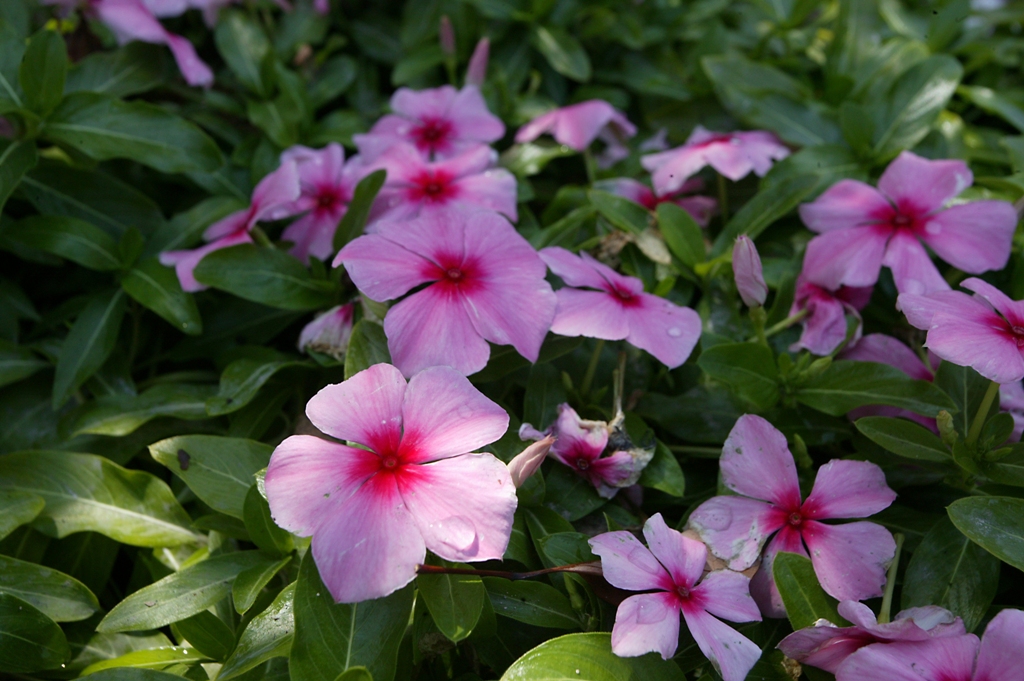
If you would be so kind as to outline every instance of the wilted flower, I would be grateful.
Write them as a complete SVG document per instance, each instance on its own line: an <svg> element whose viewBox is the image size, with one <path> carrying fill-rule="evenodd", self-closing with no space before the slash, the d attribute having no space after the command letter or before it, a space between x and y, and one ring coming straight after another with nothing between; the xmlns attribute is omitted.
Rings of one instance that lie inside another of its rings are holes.
<svg viewBox="0 0 1024 681"><path fill-rule="evenodd" d="M508 463L509 472L514 485L518 488L539 469L549 452L555 440L555 436L547 435L530 445Z"/></svg>
<svg viewBox="0 0 1024 681"><path fill-rule="evenodd" d="M557 291L558 306L551 332L565 336L582 336L607 340L626 340L631 344L648 352L668 367L674 368L686 361L699 339L701 332L700 316L692 309L679 306L663 298L644 292L641 280L619 274L586 253L576 255L560 247L551 247L540 250L540 255L553 273L559 276L567 285Z"/></svg>
<svg viewBox="0 0 1024 681"><path fill-rule="evenodd" d="M379 363L338 384L328 385L309 401L305 412L316 428L341 441L352 441L368 449L361 449L307 435L289 436L275 449L266 473L265 486L272 516L279 526L301 536L312 536L311 552L324 582L336 601L352 603L384 596L411 582L428 549L444 559L458 562L501 559L508 544L517 499L507 466L490 454L466 453L499 439L508 427L508 415L458 374L445 366L428 368L407 382L396 368Z"/></svg>
<svg viewBox="0 0 1024 681"><path fill-rule="evenodd" d="M835 292L814 284L802 276L797 281L795 297L789 314L794 315L805 310L809 313L803 319L803 331L799 340L792 346L792 350L806 349L816 355L829 355L845 340L847 333L846 314L852 314L857 318L858 324L853 337L854 342L861 336L860 312L869 302L872 292L872 287L857 288L842 286Z"/></svg>
<svg viewBox="0 0 1024 681"><path fill-rule="evenodd" d="M768 289L764 279L761 260L753 242L747 235L742 235L735 240L732 258L735 283L741 298L747 307L762 307L767 297Z"/></svg>
<svg viewBox="0 0 1024 681"><path fill-rule="evenodd" d="M516 143L529 142L546 133L552 134L556 141L577 151L585 151L595 139L601 138L610 149L615 149L613 156L621 158L625 140L636 135L636 128L623 114L606 101L595 99L556 109L537 117L519 129L515 138Z"/></svg>
<svg viewBox="0 0 1024 681"><path fill-rule="evenodd" d="M727 438L720 461L723 484L739 496L716 496L700 505L690 516L689 525L699 533L711 552L728 563L731 570L742 570L754 564L768 539L761 565L751 584L752 594L767 616L783 616L785 612L771 573L775 553L783 551L809 556L823 590L840 600L860 600L882 595L887 567L894 557L896 545L891 533L881 526L867 521L828 526L822 520L866 517L887 508L897 496L887 485L883 471L873 463L850 460L832 460L818 470L811 494L802 502L795 464L782 433L761 417L749 414L741 416Z"/></svg>
<svg viewBox="0 0 1024 681"><path fill-rule="evenodd" d="M943 259L963 271L976 274L1003 268L1008 260L1017 217L1012 205L1004 201L979 201L943 208L944 204L971 185L974 177L965 163L958 160L927 160L905 150L887 168L879 180L877 189L859 181L846 179L834 185L813 202L800 206L800 215L808 229L821 233L808 244L803 273L812 282L833 290L842 285L856 287L873 286L883 265L890 267L899 292L919 294L950 289L920 242L928 246Z"/></svg>
<svg viewBox="0 0 1024 681"><path fill-rule="evenodd" d="M650 592L627 597L618 607L612 634L612 651L619 656L631 657L657 651L666 660L675 654L678 643L680 613L699 648L726 681L742 681L760 657L761 648L717 618L738 622L760 621L761 617L749 592L750 580L741 574L726 570L711 573L701 581L707 553L704 545L669 528L659 512L645 523L643 531L648 547L643 546L630 532L620 531L602 534L589 540L593 552L600 557L604 577L612 585L625 590Z"/></svg>
<svg viewBox="0 0 1024 681"><path fill-rule="evenodd" d="M557 298L545 278L546 267L535 251L505 218L491 211L448 210L401 222L389 220L377 224L374 233L357 238L341 249L333 265L343 263L354 283L370 300L383 301L398 298L421 285L428 284L391 307L383 321L393 362L408 376L430 366L447 365L468 376L486 366L490 353L488 342L513 345L525 358L535 361L554 315Z"/></svg>
<svg viewBox="0 0 1024 681"><path fill-rule="evenodd" d="M343 305L337 306L320 315L301 330L297 348L301 351L310 350L333 357L340 360L347 350L353 326L354 302Z"/></svg>
<svg viewBox="0 0 1024 681"><path fill-rule="evenodd" d="M621 196L637 203L652 211L656 210L658 205L668 202L673 203L686 210L700 226L705 227L717 209L717 201L711 197L696 195L685 195L704 189L704 182L699 178L693 178L682 185L678 191L665 195L658 195L648 186L638 181L627 178L616 178L608 180L602 180L594 183L594 188L606 191Z"/></svg>
<svg viewBox="0 0 1024 681"><path fill-rule="evenodd" d="M774 161L785 158L790 152L771 132L761 131L721 133L709 131L698 124L684 145L670 150L645 156L641 160L642 167L651 172L655 191L660 194L670 194L680 190L686 181L708 164L723 176L735 182L751 172L763 177L770 169Z"/></svg>

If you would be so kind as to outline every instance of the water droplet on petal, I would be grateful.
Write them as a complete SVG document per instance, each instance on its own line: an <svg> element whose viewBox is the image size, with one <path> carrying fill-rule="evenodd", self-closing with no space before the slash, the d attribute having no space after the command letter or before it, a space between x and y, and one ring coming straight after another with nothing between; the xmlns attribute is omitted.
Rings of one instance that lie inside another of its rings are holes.
<svg viewBox="0 0 1024 681"><path fill-rule="evenodd" d="M667 332L669 336L676 338L680 337L682 334L682 330L676 327L670 327Z"/></svg>
<svg viewBox="0 0 1024 681"><path fill-rule="evenodd" d="M439 541L446 547L456 551L473 553L478 542L478 537L473 523L467 518L458 516L452 516L432 524L437 534Z"/></svg>

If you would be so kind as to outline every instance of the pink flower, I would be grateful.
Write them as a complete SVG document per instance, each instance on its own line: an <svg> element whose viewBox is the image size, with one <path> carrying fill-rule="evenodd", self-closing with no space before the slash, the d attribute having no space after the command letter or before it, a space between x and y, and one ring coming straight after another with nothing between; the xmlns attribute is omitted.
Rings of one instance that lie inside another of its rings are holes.
<svg viewBox="0 0 1024 681"><path fill-rule="evenodd" d="M401 220L413 218L421 214L457 206L483 208L503 214L513 221L517 219L516 180L506 169L493 167L497 157L496 152L485 146L477 146L453 158L434 162L426 161L412 146L403 143L394 145L368 166L368 170L382 168L387 171L387 180L379 194L371 215L371 223L380 219Z"/></svg>
<svg viewBox="0 0 1024 681"><path fill-rule="evenodd" d="M603 190L624 197L654 212L661 203L671 202L686 210L700 226L706 227L711 217L717 210L717 200L706 196L682 196L688 193L703 190L704 181L696 177L683 184L678 191L665 195L658 195L647 185L629 178L618 178L599 181L594 184L595 189Z"/></svg>
<svg viewBox="0 0 1024 681"><path fill-rule="evenodd" d="M1012 204L1002 201L978 201L943 209L943 205L972 184L973 175L964 162L956 160L930 161L905 150L888 167L879 180L877 189L856 180L842 180L823 193L816 201L800 206L800 215L808 229L821 233L808 244L804 265L805 277L826 288L835 289L842 285L857 287L873 286L883 265L891 269L899 292L920 294L950 289L923 247L922 241L943 259L963 271L975 274L1004 267L1009 259L1011 239L1018 219Z"/></svg>
<svg viewBox="0 0 1024 681"><path fill-rule="evenodd" d="M601 534L589 540L593 552L600 557L604 577L611 585L625 590L650 592L627 597L618 607L612 633L612 651L620 657L633 657L656 651L666 660L674 655L678 644L680 612L698 646L725 681L742 681L760 657L760 648L718 618L739 622L760 621L760 616L749 591L750 580L739 573L723 570L711 573L700 582L708 553L704 545L668 527L659 512L647 520L642 531L649 547L644 546L630 532L620 531Z"/></svg>
<svg viewBox="0 0 1024 681"><path fill-rule="evenodd" d="M548 435L530 445L508 463L509 472L514 486L518 488L539 469L549 452L552 445L555 441L555 437Z"/></svg>
<svg viewBox="0 0 1024 681"><path fill-rule="evenodd" d="M327 259L334 251L333 240L338 224L346 212L356 186L366 170L357 157L344 164L344 149L338 143L332 143L322 150L316 150L301 146L294 146L281 154L281 163L294 162L298 168L301 190L300 198L291 206L285 207L280 211L288 215L307 213L286 228L282 235L282 240L294 242L290 253L305 264L310 256L322 260Z"/></svg>
<svg viewBox="0 0 1024 681"><path fill-rule="evenodd" d="M842 287L834 292L810 282L802 275L798 279L794 302L789 314L794 315L804 310L808 310L808 314L803 320L803 332L799 340L790 349L796 351L802 348L818 355L829 355L845 340L847 332L846 314L853 314L858 319L858 326L853 338L854 342L861 336L859 310L866 306L871 296L873 288L869 287L862 288Z"/></svg>
<svg viewBox="0 0 1024 681"><path fill-rule="evenodd" d="M557 438L550 450L550 456L572 469L576 474L590 482L597 490L599 495L608 499L614 497L619 490L636 484L643 470L653 457L654 448L633 447L622 429L622 416L610 423L582 419L569 405L564 403L558 406L558 418L546 432L539 432L529 423L522 424L519 433L521 439L541 440L549 436ZM610 436L614 434L615 451L606 456L601 456L609 446Z"/></svg>
<svg viewBox="0 0 1024 681"><path fill-rule="evenodd" d="M735 240L732 258L735 283L742 300L747 307L759 307L764 305L768 291L768 287L764 280L761 260L753 242L747 235L742 235Z"/></svg>
<svg viewBox="0 0 1024 681"><path fill-rule="evenodd" d="M1024 646L1024 611L1013 609L1004 609L990 621L981 640L973 635L934 638L922 641L871 645L854 652L839 668L836 681L968 681L1019 681L1024 678L1024 669L1021 665L1021 651Z"/></svg>
<svg viewBox="0 0 1024 681"><path fill-rule="evenodd" d="M379 222L374 233L355 238L335 257L334 266L343 263L354 283L368 298L379 301L395 299L422 285L426 286L390 307L383 322L392 359L406 376L434 365L447 365L468 376L486 366L490 352L488 342L511 345L528 360L535 361L555 313L556 298L545 278L546 267L532 247L503 217L490 211L447 210L407 221Z"/></svg>
<svg viewBox="0 0 1024 681"><path fill-rule="evenodd" d="M629 154L623 141L636 135L636 128L623 114L606 101L595 99L556 109L537 117L519 129L515 138L516 143L530 142L546 133L550 133L559 143L581 152L586 150L594 140L600 138L607 146L607 166Z"/></svg>
<svg viewBox="0 0 1024 681"><path fill-rule="evenodd" d="M983 376L1000 384L1013 383L1024 379L1024 301L1014 301L993 286L977 278L968 278L960 286L977 293L973 297L958 291L938 291L925 295L901 293L896 306L903 311L912 326L927 331L926 345L937 357L958 365L972 367Z"/></svg>
<svg viewBox="0 0 1024 681"><path fill-rule="evenodd" d="M376 364L340 384L326 385L307 405L306 414L317 428L340 441L353 441L367 450L305 435L289 436L275 449L266 473L266 492L273 518L281 527L301 536L312 536L311 550L323 581L337 602L357 602L387 595L413 580L427 548L444 559L459 562L501 559L508 544L517 498L506 466L492 455L466 453L499 439L508 427L508 415L457 373L443 366L427 369L406 382L398 370L387 364Z"/></svg>
<svg viewBox="0 0 1024 681"><path fill-rule="evenodd" d="M428 159L449 159L499 140L505 134L505 126L499 118L490 113L478 88L470 84L460 90L447 86L418 91L401 87L391 98L391 108L394 113L384 116L377 121L368 133L352 137L366 162L371 162L394 145L402 143L411 145Z"/></svg>
<svg viewBox="0 0 1024 681"><path fill-rule="evenodd" d="M299 174L294 162L286 162L259 182L254 191L249 208L233 213L207 228L203 235L204 240L211 242L197 249L162 252L159 257L161 263L168 266L174 266L183 290L193 292L206 289L194 278L194 269L203 258L213 251L244 243L252 243L250 231L261 219L276 219L282 208L296 201L300 194Z"/></svg>
<svg viewBox="0 0 1024 681"><path fill-rule="evenodd" d="M626 340L631 344L646 351L671 369L679 366L689 357L701 334L701 319L694 310L678 306L663 298L644 292L641 280L619 274L584 252L578 256L558 246L540 250L540 255L554 274L560 277L567 285L557 291L558 308L550 331L563 336L582 336L607 340Z"/></svg>
<svg viewBox="0 0 1024 681"><path fill-rule="evenodd" d="M913 608L900 612L891 623L879 624L870 608L855 601L843 601L838 605L839 614L854 625L847 627L839 627L825 620L819 620L812 626L801 629L787 636L777 646L786 656L803 664L813 666L835 674L845 660L857 650L871 644L907 641L924 641L930 639L964 635L966 631L961 619L945 609L935 606Z"/></svg>
<svg viewBox="0 0 1024 681"><path fill-rule="evenodd" d="M747 414L739 418L725 443L720 461L722 479L727 488L743 496L716 496L701 505L690 516L689 525L699 533L713 554L727 562L730 569L743 570L754 564L769 537L774 536L765 548L761 566L752 581L751 590L766 616L783 616L785 611L771 574L775 553L783 551L809 556L824 591L841 600L861 600L882 595L887 567L895 555L895 543L888 530L870 521L827 526L822 520L867 517L888 507L897 496L886 484L884 472L874 463L849 460L833 460L819 468L811 494L802 502L794 460L782 433L761 417Z"/></svg>
<svg viewBox="0 0 1024 681"><path fill-rule="evenodd" d="M645 156L641 160L642 167L651 172L655 191L660 194L669 194L680 190L686 181L705 166L709 165L722 175L735 182L753 171L758 177L766 175L775 160L780 160L788 156L790 152L773 133L762 131L720 133L709 131L698 125L683 146L666 151Z"/></svg>
<svg viewBox="0 0 1024 681"><path fill-rule="evenodd" d="M300 333L298 344L299 351L311 350L328 355L340 360L347 350L353 326L354 303L337 306L320 315L304 327Z"/></svg>
<svg viewBox="0 0 1024 681"><path fill-rule="evenodd" d="M489 60L489 54L490 42L488 38L484 37L479 40L469 61L465 78L465 84L478 87L482 87L486 77L486 73Z"/></svg>

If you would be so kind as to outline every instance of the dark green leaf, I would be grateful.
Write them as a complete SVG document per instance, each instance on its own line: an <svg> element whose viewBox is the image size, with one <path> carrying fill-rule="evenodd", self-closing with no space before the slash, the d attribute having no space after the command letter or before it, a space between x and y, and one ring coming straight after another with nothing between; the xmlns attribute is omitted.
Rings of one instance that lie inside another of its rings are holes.
<svg viewBox="0 0 1024 681"><path fill-rule="evenodd" d="M333 239L333 246L335 250L339 250L348 243L362 234L372 206L375 199L386 179L386 170L380 169L362 178L356 187L346 212L338 226Z"/></svg>
<svg viewBox="0 0 1024 681"><path fill-rule="evenodd" d="M641 486L656 489L672 496L681 497L685 494L685 478L678 461L674 455L664 443L658 441L656 447L654 456L644 469L638 482Z"/></svg>
<svg viewBox="0 0 1024 681"><path fill-rule="evenodd" d="M671 202L662 202L657 208L658 225L668 247L677 258L685 265L690 268L706 259L706 248L702 231L689 213Z"/></svg>
<svg viewBox="0 0 1024 681"><path fill-rule="evenodd" d="M468 575L442 574L420 574L415 581L419 593L439 630L451 641L458 642L470 635L480 619L486 593L483 583L479 577ZM433 564L438 564L453 567L469 567L460 564L443 561L427 561Z"/></svg>
<svg viewBox="0 0 1024 681"><path fill-rule="evenodd" d="M625 198L603 191L593 189L588 192L588 196L592 204L598 212L614 226L626 232L638 234L644 231L648 226L651 217L650 212L638 204Z"/></svg>
<svg viewBox="0 0 1024 681"><path fill-rule="evenodd" d="M252 619L243 631L234 650L222 667L217 677L219 681L226 681L239 676L274 657L287 657L291 647L294 628L293 603L295 584L293 583L280 592L271 605Z"/></svg>
<svg viewBox="0 0 1024 681"><path fill-rule="evenodd" d="M76 621L88 618L100 609L95 595L82 583L70 576L40 565L0 555L0 593L6 593L17 597L29 603L40 610L43 614L57 622Z"/></svg>
<svg viewBox="0 0 1024 681"><path fill-rule="evenodd" d="M236 610L240 615L249 610L255 603L261 592L279 572L287 566L291 560L290 554L274 564L261 564L245 570L238 575L232 587L232 598Z"/></svg>
<svg viewBox="0 0 1024 681"><path fill-rule="evenodd" d="M67 51L63 37L55 31L44 29L37 33L29 40L19 72L19 79L24 95L25 106L41 117L47 117L60 102L63 96L68 64Z"/></svg>
<svg viewBox="0 0 1024 681"><path fill-rule="evenodd" d="M127 667L118 667L93 672L88 675L92 677L91 681L180 681L182 677L175 674L167 673L150 669ZM171 658L175 652L164 650L164 658ZM181 655L181 648L174 659L185 657Z"/></svg>
<svg viewBox="0 0 1024 681"><path fill-rule="evenodd" d="M113 351L125 311L125 298L121 289L110 292L103 292L93 296L78 317L62 344L54 378L52 402L55 410L63 405L76 390L103 365Z"/></svg>
<svg viewBox="0 0 1024 681"><path fill-rule="evenodd" d="M381 325L368 319L362 319L354 325L345 359L344 374L346 380L360 371L379 363L391 363L391 358L388 350L387 339Z"/></svg>
<svg viewBox="0 0 1024 681"><path fill-rule="evenodd" d="M685 677L680 667L670 660L662 660L655 652L639 657L617 657L611 650L610 633L574 633L548 640L525 654L506 670L500 681L518 681L528 679L536 681L683 681Z"/></svg>
<svg viewBox="0 0 1024 681"><path fill-rule="evenodd" d="M1024 499L1009 497L966 497L953 502L947 509L948 514L954 525L972 541L1001 560L1020 570L1024 570Z"/></svg>
<svg viewBox="0 0 1024 681"><path fill-rule="evenodd" d="M0 541L8 535L15 529L34 520L43 509L46 503L42 497L31 493L5 489L0 489Z"/></svg>
<svg viewBox="0 0 1024 681"><path fill-rule="evenodd" d="M143 261L125 273L121 280L121 286L128 295L163 318L175 328L189 335L197 336L202 333L202 321L192 295L183 291L177 276L174 270L161 264L157 258L150 258Z"/></svg>
<svg viewBox="0 0 1024 681"><path fill-rule="evenodd" d="M812 626L819 619L824 619L836 624L843 622L836 611L837 601L825 593L819 583L812 564L808 558L793 553L781 552L775 555L772 572L784 604L787 616L794 630Z"/></svg>
<svg viewBox="0 0 1024 681"><path fill-rule="evenodd" d="M704 350L698 360L698 364L710 377L733 387L740 396L748 400L759 410L768 409L779 400L778 373L771 350L759 344L752 343L721 344Z"/></svg>
<svg viewBox="0 0 1024 681"><path fill-rule="evenodd" d="M291 534L277 526L272 518L267 500L260 494L257 487L254 483L246 495L244 503L244 520L247 531L252 540L259 548L272 553L288 553L294 548Z"/></svg>
<svg viewBox="0 0 1024 681"><path fill-rule="evenodd" d="M0 139L0 209L3 208L14 189L19 186L25 173L35 166L37 161L36 144L30 140L12 140Z"/></svg>
<svg viewBox="0 0 1024 681"><path fill-rule="evenodd" d="M943 391L952 401L955 406L955 410L950 410L953 415L954 423L961 436L965 436L968 432L972 421L979 409L991 382L977 373L974 369L957 365L950 362L942 362L936 370L934 384Z"/></svg>
<svg viewBox="0 0 1024 681"><path fill-rule="evenodd" d="M339 674L335 681L373 681L372 674L364 667L360 666L351 668L346 671Z"/></svg>
<svg viewBox="0 0 1024 681"><path fill-rule="evenodd" d="M591 76L591 66L590 59L580 43L571 35L563 29L555 26L536 26L531 36L531 42L541 53L556 72L578 82L587 82Z"/></svg>
<svg viewBox="0 0 1024 681"><path fill-rule="evenodd" d="M91 434L121 437L130 434L154 418L165 417L194 420L207 418L206 401L213 391L210 386L173 383L156 385L137 396L129 394L114 394L101 396L78 412L71 425L72 435Z"/></svg>
<svg viewBox="0 0 1024 681"><path fill-rule="evenodd" d="M208 611L203 611L177 622L173 626L179 636L189 642L196 650L214 660L223 661L230 655L235 645L235 638L233 630L215 615Z"/></svg>
<svg viewBox="0 0 1024 681"><path fill-rule="evenodd" d="M913 380L901 371L890 366L871 362L835 361L821 375L801 387L795 396L799 401L815 409L834 416L843 415L855 408L867 405L886 405L902 408L927 416L936 416L940 410L956 412L956 405L938 388L930 382Z"/></svg>
<svg viewBox="0 0 1024 681"><path fill-rule="evenodd" d="M237 411L248 404L257 394L260 388L279 371L293 367L309 367L314 365L310 362L287 356L276 352L273 359L267 361L262 359L242 358L234 361L226 367L222 373L218 393L207 400L207 411L213 417Z"/></svg>
<svg viewBox="0 0 1024 681"><path fill-rule="evenodd" d="M94 663L82 670L82 676L98 674L120 672L119 678L127 678L133 681L143 681L151 678L148 674L157 673L151 670L173 668L178 665L185 665L212 661L209 657L197 652L196 648L186 647L171 646L132 651L115 658ZM161 679L168 675L161 674Z"/></svg>
<svg viewBox="0 0 1024 681"><path fill-rule="evenodd" d="M116 241L103 230L86 221L70 217L44 216L31 216L9 226L4 230L4 237L25 246L43 251L70 260L88 268L103 271L109 271L121 269L123 265Z"/></svg>
<svg viewBox="0 0 1024 681"><path fill-rule="evenodd" d="M964 69L952 55L941 54L931 56L907 70L896 82L883 105L876 107L877 113L874 124L875 137L872 152L880 159L890 158L904 149L911 149L926 136L941 110L945 107L960 81Z"/></svg>
<svg viewBox="0 0 1024 681"><path fill-rule="evenodd" d="M49 363L41 359L28 349L0 340L0 387L19 381L49 366Z"/></svg>
<svg viewBox="0 0 1024 681"><path fill-rule="evenodd" d="M580 519L604 505L608 500L599 496L594 486L591 482L576 474L566 466L557 463L544 478L547 491L545 498L547 506L571 522Z"/></svg>
<svg viewBox="0 0 1024 681"><path fill-rule="evenodd" d="M484 577L483 581L493 608L496 614L536 626L560 629L580 629L580 622L568 599L558 590L546 583L522 580L516 581L493 577Z"/></svg>
<svg viewBox="0 0 1024 681"><path fill-rule="evenodd" d="M77 63L68 72L65 87L65 93L84 92L100 93L118 97L123 97L148 91L162 84L164 80L163 73L164 47L140 42L132 42L113 52L94 52Z"/></svg>
<svg viewBox="0 0 1024 681"><path fill-rule="evenodd" d="M70 657L70 650L64 633L56 623L27 602L7 593L0 593L0 669L7 673L18 674L57 668Z"/></svg>
<svg viewBox="0 0 1024 681"><path fill-rule="evenodd" d="M333 302L334 286L326 281L314 280L307 269L295 258L280 250L248 244L244 244L214 251L201 260L195 270L196 279L202 283L228 292L248 300L287 310L310 310L329 308Z"/></svg>
<svg viewBox="0 0 1024 681"><path fill-rule="evenodd" d="M733 216L715 241L712 250L712 256L718 256L732 248L735 238L745 234L754 240L769 226L797 207L802 202L817 188L819 179L812 175L798 175L763 188Z"/></svg>
<svg viewBox="0 0 1024 681"><path fill-rule="evenodd" d="M906 458L933 461L948 461L951 457L948 449L938 436L921 426L908 420L888 417L873 416L859 419L854 424L859 431L874 442L887 450Z"/></svg>
<svg viewBox="0 0 1024 681"><path fill-rule="evenodd" d="M264 65L272 49L270 42L259 23L242 11L222 11L218 19L215 34L215 39L218 50L233 73L243 85L258 95L265 97L271 95L271 85L267 81Z"/></svg>

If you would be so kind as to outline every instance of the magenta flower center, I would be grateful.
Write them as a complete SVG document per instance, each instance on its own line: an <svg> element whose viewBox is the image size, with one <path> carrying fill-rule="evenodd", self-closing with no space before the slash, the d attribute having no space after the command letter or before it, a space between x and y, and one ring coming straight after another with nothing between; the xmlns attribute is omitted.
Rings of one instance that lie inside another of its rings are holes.
<svg viewBox="0 0 1024 681"><path fill-rule="evenodd" d="M454 177L450 174L441 170L425 170L412 180L413 187L410 192L410 198L415 201L424 201L432 203L443 203L457 196L457 186L453 183Z"/></svg>
<svg viewBox="0 0 1024 681"><path fill-rule="evenodd" d="M320 188L316 195L317 210L325 212L333 211L346 201L346 197L340 188L334 187L326 186Z"/></svg>
<svg viewBox="0 0 1024 681"><path fill-rule="evenodd" d="M1015 341L1018 348L1024 347L1024 327L1015 325L1012 325L1010 328Z"/></svg>
<svg viewBox="0 0 1024 681"><path fill-rule="evenodd" d="M912 217L898 212L891 220L892 225L897 228L903 228L910 227L914 221Z"/></svg>
<svg viewBox="0 0 1024 681"><path fill-rule="evenodd" d="M398 457L395 455L388 455L382 457L382 467L386 469L394 469L398 465L399 461Z"/></svg>
<svg viewBox="0 0 1024 681"><path fill-rule="evenodd" d="M615 296L619 303L624 307L632 307L638 305L640 302L638 297L632 292L613 283L609 287L608 292Z"/></svg>
<svg viewBox="0 0 1024 681"><path fill-rule="evenodd" d="M451 267L446 272L446 278L451 281L456 283L461 280L464 276L462 270L456 267Z"/></svg>
<svg viewBox="0 0 1024 681"><path fill-rule="evenodd" d="M411 129L411 134L417 147L422 151L436 151L447 145L452 133L452 124L449 120L434 118L427 118L422 120L421 124Z"/></svg>
<svg viewBox="0 0 1024 681"><path fill-rule="evenodd" d="M588 470L590 466L590 462L587 458L583 457L579 457L576 461L576 466L579 470L583 471Z"/></svg>
<svg viewBox="0 0 1024 681"><path fill-rule="evenodd" d="M789 525L795 528L799 528L802 524L804 519L803 515L798 511L790 513L787 521Z"/></svg>

